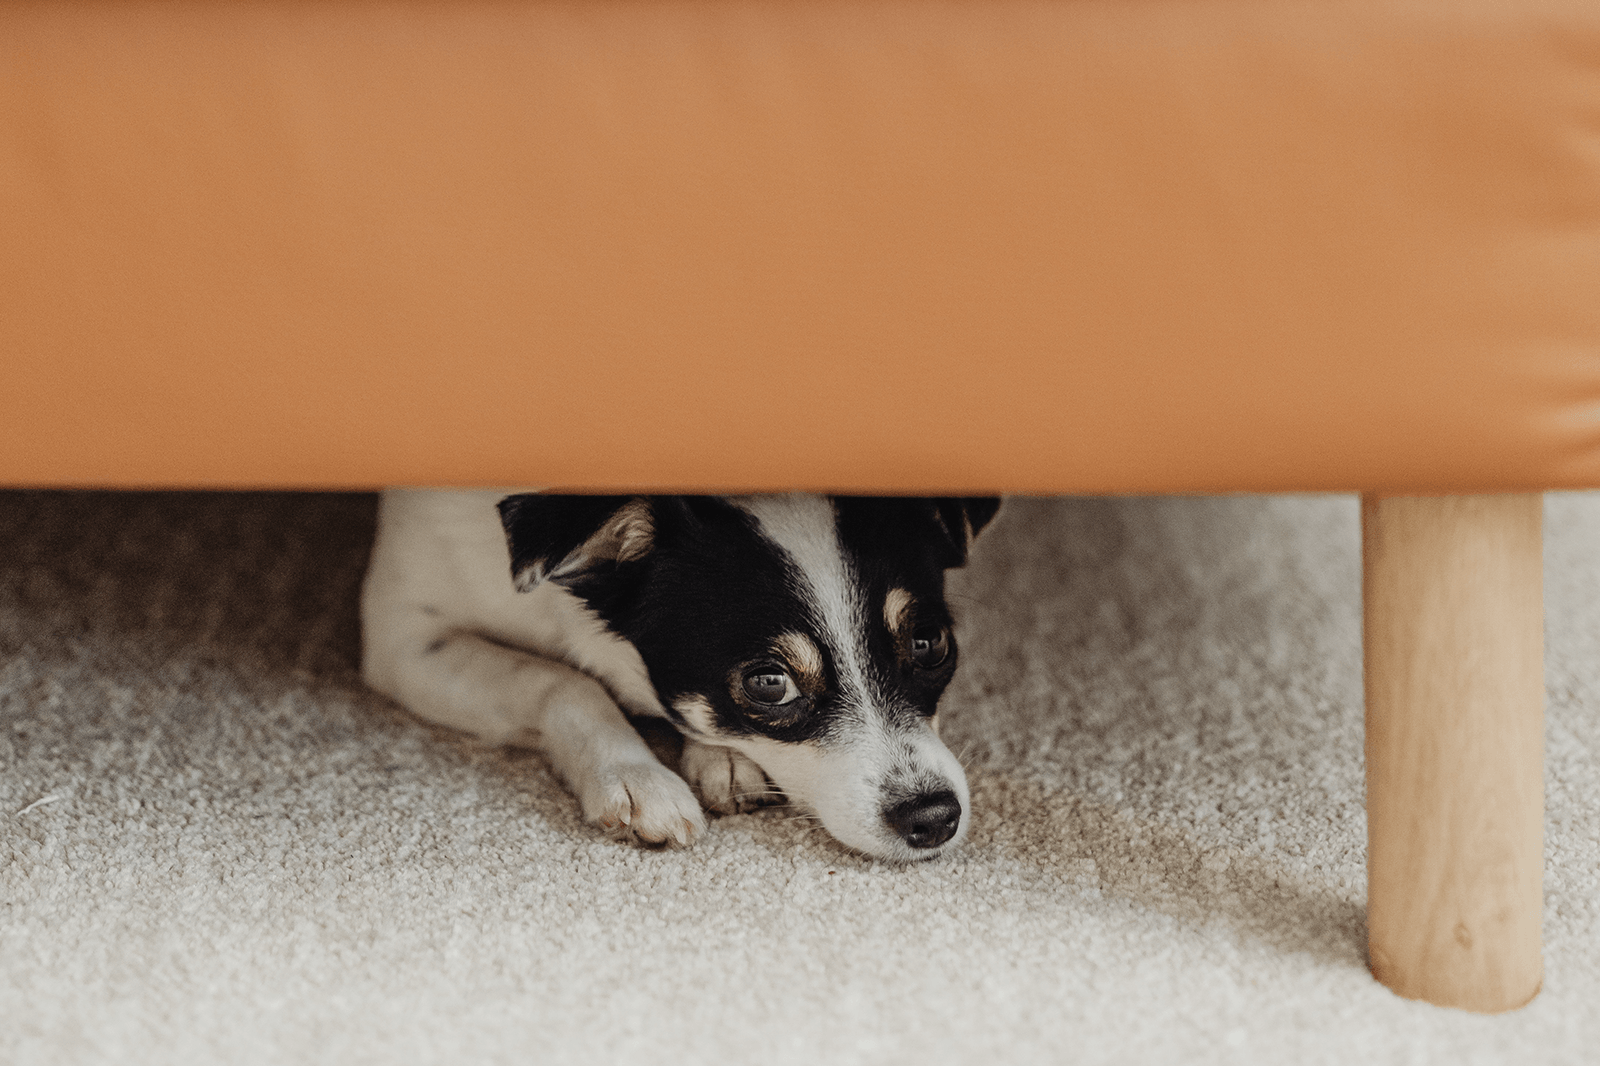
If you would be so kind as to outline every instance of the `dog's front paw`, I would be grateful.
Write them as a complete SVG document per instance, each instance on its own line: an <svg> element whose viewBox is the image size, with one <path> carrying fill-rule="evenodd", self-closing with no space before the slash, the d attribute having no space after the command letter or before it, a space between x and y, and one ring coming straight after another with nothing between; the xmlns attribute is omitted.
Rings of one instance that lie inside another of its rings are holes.
<svg viewBox="0 0 1600 1066"><path fill-rule="evenodd" d="M582 791L581 802L585 818L597 823L615 838L634 840L645 844L687 846L706 830L706 821L700 804L684 780L661 764L640 762L610 766L598 772Z"/></svg>
<svg viewBox="0 0 1600 1066"><path fill-rule="evenodd" d="M779 798L756 763L732 748L705 744L686 737L680 762L680 772L698 794L705 806L719 813L728 814L744 812Z"/></svg>

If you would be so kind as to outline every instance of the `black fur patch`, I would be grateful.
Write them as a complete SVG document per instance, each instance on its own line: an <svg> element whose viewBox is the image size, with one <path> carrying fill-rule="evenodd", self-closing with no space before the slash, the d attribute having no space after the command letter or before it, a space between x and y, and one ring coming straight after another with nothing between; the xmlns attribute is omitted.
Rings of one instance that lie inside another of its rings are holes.
<svg viewBox="0 0 1600 1066"><path fill-rule="evenodd" d="M510 551L511 573L520 586L535 568L548 575L596 533L631 498L624 496L575 496L520 494L506 497L497 504Z"/></svg>
<svg viewBox="0 0 1600 1066"><path fill-rule="evenodd" d="M942 569L964 566L972 538L993 518L999 507L998 497L841 497L837 499L841 540L845 545L867 553L893 555L919 551L930 553L930 561Z"/></svg>
<svg viewBox="0 0 1600 1066"><path fill-rule="evenodd" d="M767 716L740 704L732 690L732 677L747 668L774 662L772 643L783 632L799 632L816 637L804 603L797 597L792 567L781 551L759 533L755 522L745 511L718 497L670 497L651 499L656 532L655 550L638 565L637 580L605 590L589 587L586 597L611 627L637 647L665 704L684 694L701 695L710 702L718 729L725 734L761 734L788 741L814 740L828 728L826 714ZM825 664L825 688L831 678L831 664Z"/></svg>

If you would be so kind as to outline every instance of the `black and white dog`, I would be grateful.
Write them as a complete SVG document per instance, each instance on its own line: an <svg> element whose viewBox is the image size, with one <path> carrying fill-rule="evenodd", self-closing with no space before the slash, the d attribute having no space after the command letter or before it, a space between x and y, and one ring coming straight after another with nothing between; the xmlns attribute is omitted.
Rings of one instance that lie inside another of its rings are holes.
<svg viewBox="0 0 1600 1066"><path fill-rule="evenodd" d="M995 498L562 496L484 491L390 490L382 499L378 534L362 597L366 682L423 718L497 742L537 747L577 795L585 816L613 833L643 842L688 844L706 829L702 805L726 813L748 809L773 795L767 778L845 846L896 861L932 857L958 844L971 821L963 768L936 735L936 706L956 667L957 651L944 594L945 570L965 563L970 542L1000 506ZM667 718L685 738L678 774L659 762L624 714Z"/></svg>

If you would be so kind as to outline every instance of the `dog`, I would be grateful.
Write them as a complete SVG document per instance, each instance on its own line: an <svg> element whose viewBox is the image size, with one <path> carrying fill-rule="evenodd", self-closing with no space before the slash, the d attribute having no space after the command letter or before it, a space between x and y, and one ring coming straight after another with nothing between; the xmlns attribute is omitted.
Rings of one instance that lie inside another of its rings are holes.
<svg viewBox="0 0 1600 1066"><path fill-rule="evenodd" d="M364 681L425 720L468 732L489 743L538 748L578 799L584 816L614 836L649 845L688 845L706 831L705 809L732 814L781 797L815 818L839 843L869 856L898 861L932 858L960 844L971 822L964 769L936 734L938 703L957 666L957 646L944 593L945 572L966 562L970 544L999 508L998 498L884 498L816 496L569 496L471 490L389 490L381 498L377 536L361 597ZM665 718L684 738L678 773L661 764L627 716Z"/></svg>

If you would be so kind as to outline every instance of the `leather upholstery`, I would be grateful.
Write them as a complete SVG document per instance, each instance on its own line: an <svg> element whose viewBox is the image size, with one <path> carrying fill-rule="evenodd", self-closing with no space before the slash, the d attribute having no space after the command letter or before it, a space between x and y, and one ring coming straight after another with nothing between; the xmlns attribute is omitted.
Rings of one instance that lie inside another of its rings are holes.
<svg viewBox="0 0 1600 1066"><path fill-rule="evenodd" d="M0 484L247 486L531 484L613 489L1124 492L1600 487L1600 7L1587 0L384 0L8 0L0 15Z"/></svg>

